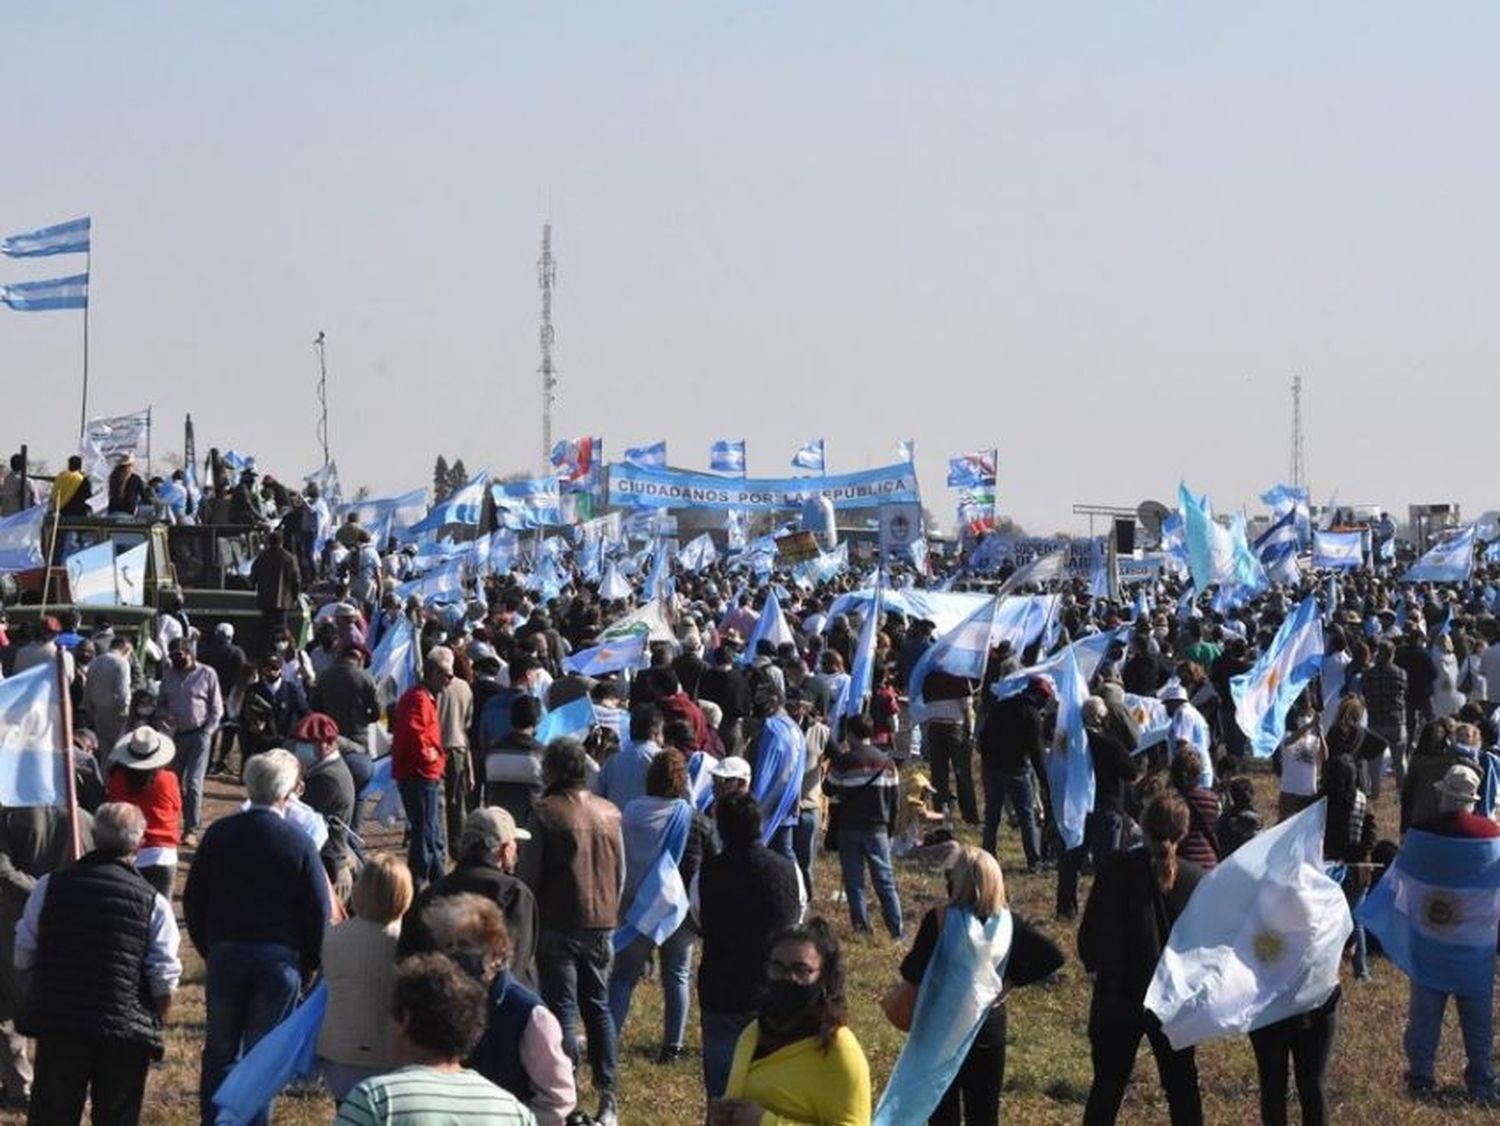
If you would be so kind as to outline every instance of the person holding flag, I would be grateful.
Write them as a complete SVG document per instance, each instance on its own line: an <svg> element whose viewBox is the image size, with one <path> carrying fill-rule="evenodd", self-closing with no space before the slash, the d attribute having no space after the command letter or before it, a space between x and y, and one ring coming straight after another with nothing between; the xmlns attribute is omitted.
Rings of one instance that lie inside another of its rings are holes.
<svg viewBox="0 0 1500 1126"><path fill-rule="evenodd" d="M900 981L887 993L882 1005L889 1020L908 1036L873 1117L877 1126L925 1120L943 1124L960 1122L960 1103L969 1126L998 1122L1004 1078L1007 1025L1005 998L1009 990L1046 979L1064 963L1064 954L1050 939L1007 909L1003 874L993 855L966 845L946 871L947 904L930 909L923 918L912 946L900 966Z"/></svg>

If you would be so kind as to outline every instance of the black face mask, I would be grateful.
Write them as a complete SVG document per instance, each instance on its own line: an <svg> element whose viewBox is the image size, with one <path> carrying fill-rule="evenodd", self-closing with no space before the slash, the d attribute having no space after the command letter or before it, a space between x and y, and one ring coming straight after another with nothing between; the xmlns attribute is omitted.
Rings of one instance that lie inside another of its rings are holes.
<svg viewBox="0 0 1500 1126"><path fill-rule="evenodd" d="M808 1022L809 1011L820 1005L824 998L823 982L800 983L792 980L779 979L768 981L762 988L758 1014L766 1025L775 1031L790 1031Z"/></svg>

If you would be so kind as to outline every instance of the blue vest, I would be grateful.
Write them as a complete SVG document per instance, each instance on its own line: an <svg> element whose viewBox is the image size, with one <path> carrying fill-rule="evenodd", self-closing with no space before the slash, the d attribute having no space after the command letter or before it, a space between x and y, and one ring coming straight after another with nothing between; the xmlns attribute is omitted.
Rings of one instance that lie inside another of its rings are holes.
<svg viewBox="0 0 1500 1126"><path fill-rule="evenodd" d="M521 1061L522 1038L534 1010L544 1004L539 996L516 980L508 970L501 970L492 982L489 998L489 1017L486 1030L466 1064L528 1105L536 1093Z"/></svg>

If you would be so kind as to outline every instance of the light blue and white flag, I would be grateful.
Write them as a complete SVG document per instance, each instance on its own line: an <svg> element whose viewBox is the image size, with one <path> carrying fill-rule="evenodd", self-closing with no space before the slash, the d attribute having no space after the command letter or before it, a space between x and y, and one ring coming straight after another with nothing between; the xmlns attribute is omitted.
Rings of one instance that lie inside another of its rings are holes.
<svg viewBox="0 0 1500 1126"><path fill-rule="evenodd" d="M668 541L664 536L657 539L653 554L652 566L644 587L643 596L648 600L664 599L669 593L669 586L671 578L671 554Z"/></svg>
<svg viewBox="0 0 1500 1126"><path fill-rule="evenodd" d="M667 445L664 439L648 446L628 448L624 451L623 459L627 464L643 468L665 468L667 464Z"/></svg>
<svg viewBox="0 0 1500 1126"><path fill-rule="evenodd" d="M761 641L766 641L775 646L795 642L795 635L782 610L778 594L773 590L768 592L760 614L739 658L740 665L749 665L755 658Z"/></svg>
<svg viewBox="0 0 1500 1126"><path fill-rule="evenodd" d="M1293 585L1300 581L1300 570L1297 564L1299 541L1296 512L1289 506L1254 543L1253 548L1271 582Z"/></svg>
<svg viewBox="0 0 1500 1126"><path fill-rule="evenodd" d="M417 657L412 622L403 614L384 632L371 657L369 674L381 691L382 700L396 701L417 682Z"/></svg>
<svg viewBox="0 0 1500 1126"><path fill-rule="evenodd" d="M1032 677L1040 677L1050 682L1056 690L1057 673L1068 660L1075 661L1080 675L1086 685L1093 678L1111 643L1118 641L1123 645L1128 641L1132 627L1126 626L1112 631L1102 631L1085 636L1035 664L997 680L991 687L992 694L998 699L1004 699L1022 692Z"/></svg>
<svg viewBox="0 0 1500 1126"><path fill-rule="evenodd" d="M481 471L455 490L444 500L433 507L421 521L411 527L410 532L414 535L434 534L448 525L477 526L480 521L489 473L487 469Z"/></svg>
<svg viewBox="0 0 1500 1126"><path fill-rule="evenodd" d="M41 311L83 309L88 306L88 289L89 275L85 273L67 277L31 282L15 283L0 286L0 303L16 311Z"/></svg>
<svg viewBox="0 0 1500 1126"><path fill-rule="evenodd" d="M726 543L728 550L732 552L744 550L748 541L745 517L742 511L735 509L728 509L725 514L724 526L726 533Z"/></svg>
<svg viewBox="0 0 1500 1126"><path fill-rule="evenodd" d="M968 908L949 906L944 911L942 929L919 986L910 1031L873 1114L872 1126L900 1126L927 1121L954 1080L975 1038L1001 993L1015 925L1009 911L1003 909L981 923Z"/></svg>
<svg viewBox="0 0 1500 1126"><path fill-rule="evenodd" d="M557 475L547 477L491 484L491 496L498 509L504 513L502 520L505 526L517 531L562 524L560 481Z"/></svg>
<svg viewBox="0 0 1500 1126"><path fill-rule="evenodd" d="M622 924L613 931L612 946L617 954L638 938L644 938L656 946L663 944L686 920L689 910L689 899L679 871L693 818L693 807L686 801L680 799L652 810L651 834L658 843L658 847L637 887Z"/></svg>
<svg viewBox="0 0 1500 1126"><path fill-rule="evenodd" d="M1164 705L1161 700L1153 696L1140 696L1130 693L1123 693L1123 704L1135 722L1139 732L1137 746L1133 754L1138 754L1166 740L1171 728L1171 717L1167 715Z"/></svg>
<svg viewBox="0 0 1500 1126"><path fill-rule="evenodd" d="M1336 532L1319 529L1313 532L1313 548L1312 565L1314 569L1358 569L1364 565L1364 534L1358 531Z"/></svg>
<svg viewBox="0 0 1500 1126"><path fill-rule="evenodd" d="M1215 522L1207 498L1195 496L1184 483L1179 485L1179 500L1185 548L1194 585L1201 591L1213 584L1231 584L1239 580L1235 541L1230 529Z"/></svg>
<svg viewBox="0 0 1500 1126"><path fill-rule="evenodd" d="M119 601L116 586L115 551L113 541L107 539L99 543L66 556L64 563L68 577L70 600L77 605L113 605Z"/></svg>
<svg viewBox="0 0 1500 1126"><path fill-rule="evenodd" d="M1311 530L1310 513L1310 497L1306 487L1278 484L1260 496L1260 500L1267 505L1278 518L1289 512L1293 514L1293 522L1299 548L1306 548L1310 543Z"/></svg>
<svg viewBox="0 0 1500 1126"><path fill-rule="evenodd" d="M1088 696L1087 686L1070 646L1067 658L1054 673L1058 714L1055 740L1047 755L1047 766L1054 823L1067 849L1077 848L1083 841L1086 818L1093 808L1095 793L1095 777L1080 709Z"/></svg>
<svg viewBox="0 0 1500 1126"><path fill-rule="evenodd" d="M1231 678L1230 687L1235 706L1235 720L1249 740L1256 757L1269 758L1285 736L1285 717L1298 697L1320 670L1325 648L1323 629L1316 597L1310 594L1281 625L1270 645L1249 672Z"/></svg>
<svg viewBox="0 0 1500 1126"><path fill-rule="evenodd" d="M1451 838L1413 829L1408 831L1392 864L1357 911L1356 919L1378 938L1388 959L1413 981L1431 990L1490 1000L1493 990L1497 927L1500 923L1500 839Z"/></svg>
<svg viewBox="0 0 1500 1126"><path fill-rule="evenodd" d="M338 507L339 522L345 521L350 513L356 514L362 527L369 531L376 546L383 547L389 539L403 540L408 538L408 528L423 518L427 510L427 493L425 489L417 489L399 496L361 501Z"/></svg>
<svg viewBox="0 0 1500 1126"><path fill-rule="evenodd" d="M961 455L950 459L947 480L947 486L958 488L971 488L983 486L993 486L996 482L998 450L993 449Z"/></svg>
<svg viewBox="0 0 1500 1126"><path fill-rule="evenodd" d="M898 441L898 446L897 450L898 460L909 464L914 461L915 439L908 438Z"/></svg>
<svg viewBox="0 0 1500 1126"><path fill-rule="evenodd" d="M1405 582L1462 583L1468 582L1472 572L1476 533L1476 524L1469 524L1425 553L1401 578Z"/></svg>
<svg viewBox="0 0 1500 1126"><path fill-rule="evenodd" d="M535 738L544 745L558 738L582 739L594 724L594 709L590 697L584 696L574 700L563 706L547 712L537 727Z"/></svg>
<svg viewBox="0 0 1500 1126"><path fill-rule="evenodd" d="M23 571L41 567L46 563L42 545L42 527L47 511L44 505L35 505L16 514L0 520L0 573Z"/></svg>
<svg viewBox="0 0 1500 1126"><path fill-rule="evenodd" d="M687 772L689 786L688 801L700 812L706 812L713 802L713 779L709 769L714 761L706 752L699 750L694 752L688 757Z"/></svg>
<svg viewBox="0 0 1500 1126"><path fill-rule="evenodd" d="M393 592L402 601L414 596L426 602L430 600L454 602L465 600L464 579L465 560L461 555L443 563L424 574L398 585Z"/></svg>
<svg viewBox="0 0 1500 1126"><path fill-rule="evenodd" d="M1343 948L1354 927L1341 886L1324 871L1322 855L1327 802L1325 798L1252 838L1223 860L1202 880L1174 925L1145 998L1145 1007L1156 1014L1174 1049L1181 1050L1215 1037L1238 1036L1321 1007L1338 987Z"/></svg>
<svg viewBox="0 0 1500 1126"><path fill-rule="evenodd" d="M705 531L690 541L679 550L677 558L679 564L684 570L695 573L715 563L719 556L710 534Z"/></svg>
<svg viewBox="0 0 1500 1126"><path fill-rule="evenodd" d="M115 577L115 588L120 605L141 606L145 604L148 543L142 542L135 547L116 556L114 561Z"/></svg>
<svg viewBox="0 0 1500 1126"><path fill-rule="evenodd" d="M66 794L65 759L61 752L61 717L55 664L49 662L16 674L0 683L0 806L37 806L58 804Z"/></svg>
<svg viewBox="0 0 1500 1126"><path fill-rule="evenodd" d="M767 718L762 728L757 745L751 792L761 809L763 819L762 840L766 845L795 808L799 799L806 758L805 736L795 722L782 711Z"/></svg>
<svg viewBox="0 0 1500 1126"><path fill-rule="evenodd" d="M874 600L866 614L853 655L847 694L841 713L846 716L859 715L863 711L866 699L874 689L874 671L877 635L880 619L884 612L884 593L883 572L876 579ZM779 617L780 611L778 603L777 612ZM771 605L768 599L767 608Z"/></svg>
<svg viewBox="0 0 1500 1126"><path fill-rule="evenodd" d="M231 1069L213 1095L213 1104L217 1109L216 1126L247 1126L268 1113L275 1098L292 1082L315 1076L320 1068L317 1045L326 1012L328 993L326 981L321 981L288 1017L265 1034Z"/></svg>
<svg viewBox="0 0 1500 1126"><path fill-rule="evenodd" d="M823 472L826 468L824 439L818 438L807 442L795 453L791 463L793 467Z"/></svg>
<svg viewBox="0 0 1500 1126"><path fill-rule="evenodd" d="M12 258L41 257L74 253L86 253L90 251L91 218L85 217L0 239L0 253Z"/></svg>
<svg viewBox="0 0 1500 1126"><path fill-rule="evenodd" d="M629 600L633 597L634 591L629 581L625 578L616 562L612 560L606 566L603 578L599 586L599 597L604 601Z"/></svg>
<svg viewBox="0 0 1500 1126"><path fill-rule="evenodd" d="M746 474L746 444L743 439L737 440L721 439L714 442L710 450L710 470L722 473L733 473L742 475Z"/></svg>
<svg viewBox="0 0 1500 1126"><path fill-rule="evenodd" d="M622 670L643 668L648 664L650 656L646 636L642 634L604 642L591 648L576 652L564 658L562 663L563 671L588 676L600 676Z"/></svg>

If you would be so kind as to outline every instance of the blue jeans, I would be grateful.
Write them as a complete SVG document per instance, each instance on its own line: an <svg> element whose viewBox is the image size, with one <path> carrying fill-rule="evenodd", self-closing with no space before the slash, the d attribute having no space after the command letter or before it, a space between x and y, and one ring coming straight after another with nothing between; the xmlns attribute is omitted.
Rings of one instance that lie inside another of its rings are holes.
<svg viewBox="0 0 1500 1126"><path fill-rule="evenodd" d="M885 828L851 829L840 826L836 832L844 887L848 900L852 924L858 929L869 929L864 893L864 868L868 866L872 882L881 905L885 923L892 936L900 938L902 930L902 914L891 862L889 839Z"/></svg>
<svg viewBox="0 0 1500 1126"><path fill-rule="evenodd" d="M985 802L982 848L997 857L998 831L1005 802L1008 798L1015 812L1019 825L1024 853L1028 868L1033 868L1041 862L1040 832L1034 808L1034 782L1032 770L1028 767L1019 773L987 769L982 770Z"/></svg>
<svg viewBox="0 0 1500 1126"><path fill-rule="evenodd" d="M200 826L203 790L208 765L211 735L206 729L201 728L194 731L178 733L173 738L176 751L171 767L179 780L182 792L183 833L195 830Z"/></svg>
<svg viewBox="0 0 1500 1126"><path fill-rule="evenodd" d="M612 958L612 930L603 929L567 931L543 930L540 935L536 959L541 996L561 1025L563 1046L576 1068L579 1052L576 1032L581 1010L587 1037L587 1052L597 1093L614 1091L617 1056L616 1028L610 1010L609 982Z"/></svg>
<svg viewBox="0 0 1500 1126"><path fill-rule="evenodd" d="M1356 919L1353 932L1354 947L1353 958L1353 968L1356 976L1362 978L1368 976L1367 936L1365 926ZM1346 872L1342 888L1351 916L1355 913L1367 895L1367 889L1363 886L1356 886L1352 874Z"/></svg>
<svg viewBox="0 0 1500 1126"><path fill-rule="evenodd" d="M819 845L820 814L818 808L801 809L798 822L793 832L793 846L796 863L801 871L808 900L812 900L814 894L813 881L813 868Z"/></svg>
<svg viewBox="0 0 1500 1126"><path fill-rule="evenodd" d="M1085 854L1090 855L1096 870L1105 857L1119 849L1124 816L1115 810L1093 811L1087 816L1082 844L1064 853L1059 863L1056 908L1059 918L1072 918L1077 912L1077 885Z"/></svg>
<svg viewBox="0 0 1500 1126"><path fill-rule="evenodd" d="M793 822L783 824L772 833L767 843L767 848L771 851L783 855L795 863L796 859L794 848L794 832L797 825Z"/></svg>
<svg viewBox="0 0 1500 1126"><path fill-rule="evenodd" d="M373 765L369 755L357 752L343 751L342 756L353 780L355 792L355 801L349 821L350 839L350 847L362 860L365 855L365 850L361 842L354 838L358 835L362 817L363 797L369 785L373 772Z"/></svg>
<svg viewBox="0 0 1500 1126"><path fill-rule="evenodd" d="M1408 1061L1408 1080L1429 1086L1433 1083L1435 1061L1448 994L1427 988L1412 980L1410 984L1409 1016L1403 1044ZM1493 1036L1492 997L1455 996L1460 1027L1468 1062L1464 1074L1465 1084L1472 1097L1492 1098L1496 1090L1492 1056Z"/></svg>
<svg viewBox="0 0 1500 1126"><path fill-rule="evenodd" d="M397 784L410 832L408 848L408 862L413 878L419 889L439 879L444 875L445 847L441 821L443 795L442 782L417 778L400 780Z"/></svg>
<svg viewBox="0 0 1500 1126"><path fill-rule="evenodd" d="M722 1097L730 1074L735 1046L740 1035L747 1026L757 1018L754 1012L722 1012L702 1010L700 1014L702 1041L702 1059L705 1089L709 1099Z"/></svg>
<svg viewBox="0 0 1500 1126"><path fill-rule="evenodd" d="M204 1123L217 1120L211 1097L237 1059L294 1010L302 981L297 952L290 947L271 943L220 942L209 950L206 968L206 1023L200 1073L200 1109ZM264 1114L257 1121L262 1124L269 1120Z"/></svg>
<svg viewBox="0 0 1500 1126"><path fill-rule="evenodd" d="M692 956L696 935L690 924L684 922L659 948L664 1001L663 1047L678 1049L683 1047L689 1003ZM609 1006L617 1038L622 1036L634 990L653 948L648 939L639 938L615 954L609 982Z"/></svg>

